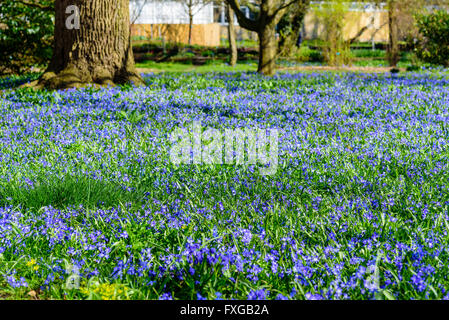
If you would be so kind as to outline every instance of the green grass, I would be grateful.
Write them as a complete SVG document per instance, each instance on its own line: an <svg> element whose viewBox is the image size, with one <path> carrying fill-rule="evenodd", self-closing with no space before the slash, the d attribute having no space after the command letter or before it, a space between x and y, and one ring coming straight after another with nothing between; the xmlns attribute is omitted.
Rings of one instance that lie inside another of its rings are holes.
<svg viewBox="0 0 449 320"><path fill-rule="evenodd" d="M194 72L198 73L211 72L236 72L256 71L257 67L257 52L253 51L244 55L239 59L246 59L239 62L236 66L232 68L225 62L228 58L226 52L215 47L190 46L182 45L166 44L166 51L162 53L161 43L157 41L141 41L135 43L135 47L143 62L136 63L138 68L148 69L148 71L157 72ZM305 40L300 48L292 51L290 56L284 62L282 58L278 59L278 65L292 67L297 66L308 65L325 66L320 47L324 45L323 41L318 39L314 40ZM351 51L352 58L351 65L357 67L388 67L387 55L385 50L378 49L372 50L372 43L353 43ZM413 52L402 52L398 67L404 69L412 67L420 67L425 65L418 60ZM239 47L252 48L257 48L257 42L250 40L245 40L239 43ZM192 61L206 57L210 59L203 65L194 65ZM227 42L224 38L222 42L222 47L227 47ZM310 50L310 46L318 48ZM155 62L155 60L165 62Z"/></svg>
<svg viewBox="0 0 449 320"><path fill-rule="evenodd" d="M237 45L238 47L253 48L258 48L258 42L257 40L245 39L243 40L239 40L237 41ZM221 39L221 46L224 47L229 47L229 43L228 39Z"/></svg>
<svg viewBox="0 0 449 320"><path fill-rule="evenodd" d="M353 49L355 50L351 50L352 55L357 58L378 58L385 59L386 57L386 51L384 50L374 49L376 50L368 49Z"/></svg>
<svg viewBox="0 0 449 320"><path fill-rule="evenodd" d="M177 299L215 298L246 299L266 289L266 298L308 299L313 295L333 299L439 299L447 296L449 208L448 178L449 138L447 121L449 92L449 80L440 74L417 74L383 75L311 72L264 77L254 74L165 73L146 75L147 87L122 87L60 91L5 90L0 99L2 115L0 119L0 298L27 299L29 290L35 290L41 299L158 299L168 294ZM188 127L193 120L201 120L205 128L226 129L263 127L279 129L279 167L273 176L259 175L259 165L175 165L169 160L170 135L176 127ZM80 265L82 273L81 288L72 290L65 288L68 264ZM0 79L0 84L6 88L25 79ZM26 284L16 284L23 278Z"/></svg>
<svg viewBox="0 0 449 320"><path fill-rule="evenodd" d="M1 188L0 193L0 206L9 206L7 205L20 206L25 210L38 210L43 207L50 206L61 209L74 204L83 204L84 206L93 208L99 206L113 207L125 202L137 202L140 200L138 194L123 190L120 185L113 182L102 181L98 181L88 177L82 176L67 175L64 177L40 177L36 180L33 188L29 189L14 183L0 184ZM85 192L78 192L82 190Z"/></svg>
<svg viewBox="0 0 449 320"><path fill-rule="evenodd" d="M244 72L255 71L257 70L257 66L256 62L237 63L237 65L233 67L226 63L219 61L199 66L197 66L190 64L170 62L162 62L147 61L136 64L137 68L143 68L148 69L154 72L195 72L199 73L216 72Z"/></svg>

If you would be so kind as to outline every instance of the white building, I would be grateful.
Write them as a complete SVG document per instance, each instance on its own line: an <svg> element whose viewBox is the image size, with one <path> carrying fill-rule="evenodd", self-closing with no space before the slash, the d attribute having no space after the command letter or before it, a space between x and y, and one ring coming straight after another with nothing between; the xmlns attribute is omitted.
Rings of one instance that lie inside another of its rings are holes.
<svg viewBox="0 0 449 320"><path fill-rule="evenodd" d="M184 1L175 1L171 0L165 1L159 0L130 0L130 10L131 20L136 24L188 24L189 22L188 10ZM214 23L214 3L208 3L204 4L199 1L192 1L199 4L193 7L193 24L207 24Z"/></svg>

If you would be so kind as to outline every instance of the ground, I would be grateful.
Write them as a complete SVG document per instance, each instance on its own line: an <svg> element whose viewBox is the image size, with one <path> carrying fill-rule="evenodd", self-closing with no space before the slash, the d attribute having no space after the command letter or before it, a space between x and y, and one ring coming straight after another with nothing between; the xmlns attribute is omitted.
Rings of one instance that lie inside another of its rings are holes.
<svg viewBox="0 0 449 320"><path fill-rule="evenodd" d="M201 66L171 63L159 63L147 62L138 65L137 71L142 73L149 72L157 73L162 72L196 72L200 73L211 72L255 72L257 69L257 63L239 63L235 68L223 63L212 64ZM311 66L303 65L301 66L278 66L278 72L288 71L289 72L318 72L325 71L348 72L380 73L385 73L390 72L391 67L383 67L345 66L338 67L328 66ZM397 68L401 72L405 72L405 68Z"/></svg>
<svg viewBox="0 0 449 320"><path fill-rule="evenodd" d="M445 72L424 72L393 74L334 72L282 73L271 79L254 73L146 74L146 87L121 87L48 92L25 89L8 89L22 83L24 78L1 79L0 122L0 295L7 298L127 299L439 299L448 297L448 232L449 80ZM190 129L196 120L205 129L267 129L278 132L278 163L272 175L261 175L262 164L176 164L169 158L174 142L170 135L180 128Z"/></svg>

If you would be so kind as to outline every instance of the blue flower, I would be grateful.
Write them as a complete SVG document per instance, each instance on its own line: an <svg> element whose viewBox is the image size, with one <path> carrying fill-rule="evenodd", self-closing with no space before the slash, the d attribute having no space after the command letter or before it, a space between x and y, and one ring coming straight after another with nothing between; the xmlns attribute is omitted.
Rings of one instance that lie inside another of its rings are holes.
<svg viewBox="0 0 449 320"><path fill-rule="evenodd" d="M267 299L269 295L269 291L268 291L265 289L261 289L257 290L251 290L247 297L249 301L250 300L265 300Z"/></svg>

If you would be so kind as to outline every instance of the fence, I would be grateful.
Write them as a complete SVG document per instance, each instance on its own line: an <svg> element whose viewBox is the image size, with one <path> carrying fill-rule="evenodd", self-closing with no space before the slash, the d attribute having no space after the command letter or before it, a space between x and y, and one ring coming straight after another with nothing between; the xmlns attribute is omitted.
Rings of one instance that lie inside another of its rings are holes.
<svg viewBox="0 0 449 320"><path fill-rule="evenodd" d="M162 39L168 42L188 44L189 24L135 24L132 28L132 36L143 36L150 40ZM210 24L197 24L192 26L192 33L191 44L206 46L220 46L220 25L217 23L212 23Z"/></svg>

